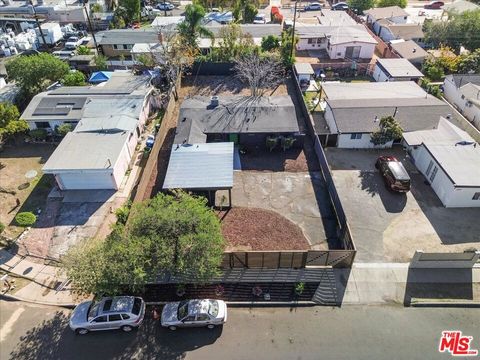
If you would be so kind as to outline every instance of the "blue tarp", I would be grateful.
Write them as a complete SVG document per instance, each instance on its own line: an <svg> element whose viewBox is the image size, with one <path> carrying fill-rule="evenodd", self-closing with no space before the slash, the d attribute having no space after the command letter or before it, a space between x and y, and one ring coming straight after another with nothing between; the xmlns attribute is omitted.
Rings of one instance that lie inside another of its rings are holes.
<svg viewBox="0 0 480 360"><path fill-rule="evenodd" d="M100 83L105 82L109 80L113 72L105 71L98 71L100 72L95 72L90 76L89 81L91 83Z"/></svg>

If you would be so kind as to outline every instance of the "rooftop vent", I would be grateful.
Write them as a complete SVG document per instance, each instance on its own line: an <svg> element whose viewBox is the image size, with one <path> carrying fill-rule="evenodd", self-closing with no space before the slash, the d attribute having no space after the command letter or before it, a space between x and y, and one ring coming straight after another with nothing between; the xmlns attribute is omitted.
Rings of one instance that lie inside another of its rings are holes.
<svg viewBox="0 0 480 360"><path fill-rule="evenodd" d="M210 106L213 107L217 107L219 104L219 97L217 96L212 96L210 100Z"/></svg>

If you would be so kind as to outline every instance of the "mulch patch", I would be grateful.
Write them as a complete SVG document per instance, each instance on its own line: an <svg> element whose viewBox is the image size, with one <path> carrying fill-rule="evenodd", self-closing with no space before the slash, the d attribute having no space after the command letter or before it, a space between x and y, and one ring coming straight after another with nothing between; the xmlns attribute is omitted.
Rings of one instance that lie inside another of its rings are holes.
<svg viewBox="0 0 480 360"><path fill-rule="evenodd" d="M273 211L255 208L234 207L227 211L220 212L219 216L222 222L222 232L227 241L227 251L231 251L238 250L242 251L251 250L307 250L311 248L303 233L301 228L281 215Z"/></svg>

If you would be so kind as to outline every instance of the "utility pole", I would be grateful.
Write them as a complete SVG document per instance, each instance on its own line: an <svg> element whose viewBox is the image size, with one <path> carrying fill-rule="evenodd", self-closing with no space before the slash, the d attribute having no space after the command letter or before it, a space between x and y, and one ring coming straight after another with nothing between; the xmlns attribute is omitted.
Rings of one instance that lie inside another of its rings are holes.
<svg viewBox="0 0 480 360"><path fill-rule="evenodd" d="M291 61L293 58L294 49L295 43L295 29L296 21L297 5L298 1L299 0L295 1L294 10L294 15L292 31L292 40L290 57Z"/></svg>
<svg viewBox="0 0 480 360"><path fill-rule="evenodd" d="M165 18L167 15L167 11L166 4L165 0L163 0L164 10L164 14Z"/></svg>
<svg viewBox="0 0 480 360"><path fill-rule="evenodd" d="M98 46L93 28L91 22L89 14L87 9L86 6L88 4L88 0L84 0L84 5L83 7L87 18L88 24L94 43L95 49L97 53L102 53Z"/></svg>
<svg viewBox="0 0 480 360"><path fill-rule="evenodd" d="M41 27L40 23L38 19L38 14L37 16L36 10L33 4L32 0L29 0L29 2L31 6L33 11L33 15L35 19L37 25L39 29L40 35L41 35L44 46L47 47L47 45L45 37Z"/></svg>

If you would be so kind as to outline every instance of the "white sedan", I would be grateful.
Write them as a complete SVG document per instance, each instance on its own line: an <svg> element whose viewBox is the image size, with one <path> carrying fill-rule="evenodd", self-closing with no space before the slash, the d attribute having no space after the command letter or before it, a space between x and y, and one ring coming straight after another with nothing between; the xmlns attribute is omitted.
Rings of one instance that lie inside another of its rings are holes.
<svg viewBox="0 0 480 360"><path fill-rule="evenodd" d="M216 326L224 324L227 320L227 307L225 302L221 300L215 300L204 299L200 300L186 300L179 302L167 303L162 310L161 325L175 331L179 327L205 327L212 329Z"/></svg>

